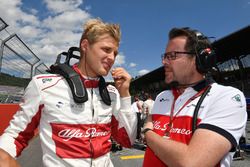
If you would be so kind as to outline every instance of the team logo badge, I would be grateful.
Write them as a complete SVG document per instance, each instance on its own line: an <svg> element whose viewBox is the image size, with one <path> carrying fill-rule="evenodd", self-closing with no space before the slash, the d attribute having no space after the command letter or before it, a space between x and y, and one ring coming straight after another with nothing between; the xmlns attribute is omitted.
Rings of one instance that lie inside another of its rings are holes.
<svg viewBox="0 0 250 167"><path fill-rule="evenodd" d="M232 99L237 102L241 102L241 98L239 94L238 94L234 96L233 95Z"/></svg>
<svg viewBox="0 0 250 167"><path fill-rule="evenodd" d="M240 106L241 108L243 106L242 99L241 101L241 96L238 94L232 97L233 102L234 101L237 102Z"/></svg>

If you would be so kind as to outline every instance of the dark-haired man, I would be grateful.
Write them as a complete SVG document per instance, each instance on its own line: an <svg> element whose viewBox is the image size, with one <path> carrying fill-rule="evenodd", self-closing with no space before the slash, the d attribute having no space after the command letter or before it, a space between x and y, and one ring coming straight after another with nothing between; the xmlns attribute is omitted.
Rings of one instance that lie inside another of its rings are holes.
<svg viewBox="0 0 250 167"><path fill-rule="evenodd" d="M198 31L187 28L173 28L169 34L169 40L165 52L162 57L162 61L165 72L165 83L173 85L172 89L161 92L156 98L152 112L148 119L143 131L148 146L145 155L143 166L148 167L155 166L160 167L165 166L178 167L182 166L193 167L210 167L215 166L226 167L230 167L233 155L239 141L245 129L247 118L246 105L245 98L242 92L235 88L228 86L223 86L212 81L207 75L209 71L214 63L215 54L211 47L209 40Z"/></svg>

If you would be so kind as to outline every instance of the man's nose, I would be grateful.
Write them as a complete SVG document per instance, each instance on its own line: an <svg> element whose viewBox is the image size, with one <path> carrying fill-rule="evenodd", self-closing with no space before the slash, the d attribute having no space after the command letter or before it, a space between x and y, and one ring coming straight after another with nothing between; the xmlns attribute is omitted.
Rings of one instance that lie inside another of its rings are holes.
<svg viewBox="0 0 250 167"><path fill-rule="evenodd" d="M115 53L113 52L107 55L109 56L107 57L109 61L113 61L114 63L115 57Z"/></svg>
<svg viewBox="0 0 250 167"><path fill-rule="evenodd" d="M165 59L162 59L162 64L165 65L169 65L169 61L170 62L167 58L163 58Z"/></svg>

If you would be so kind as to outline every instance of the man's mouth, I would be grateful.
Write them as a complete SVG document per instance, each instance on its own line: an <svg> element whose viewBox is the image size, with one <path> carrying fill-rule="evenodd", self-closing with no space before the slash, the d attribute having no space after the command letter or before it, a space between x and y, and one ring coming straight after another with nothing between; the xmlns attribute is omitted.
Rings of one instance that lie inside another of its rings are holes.
<svg viewBox="0 0 250 167"><path fill-rule="evenodd" d="M105 63L102 63L104 68L107 70L110 70L111 69L111 65L109 63L103 62Z"/></svg>
<svg viewBox="0 0 250 167"><path fill-rule="evenodd" d="M165 74L168 73L172 72L171 69L167 68L164 68Z"/></svg>
<svg viewBox="0 0 250 167"><path fill-rule="evenodd" d="M164 65L164 71L167 72L171 72L172 70L171 66L167 65Z"/></svg>

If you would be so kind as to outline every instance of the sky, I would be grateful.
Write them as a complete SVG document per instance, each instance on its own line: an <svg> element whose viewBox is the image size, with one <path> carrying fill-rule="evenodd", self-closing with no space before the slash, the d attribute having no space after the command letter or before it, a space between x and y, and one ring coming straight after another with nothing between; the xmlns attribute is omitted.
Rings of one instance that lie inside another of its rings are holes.
<svg viewBox="0 0 250 167"><path fill-rule="evenodd" d="M249 26L250 20L250 0L0 0L0 16L8 25L8 31L16 33L30 48L48 67L55 62L57 55L63 51L67 51L70 46L78 46L82 32L83 24L89 19L98 17L107 22L116 23L120 24L122 33L119 54L116 59L115 66L119 66L123 67L130 73L132 77L139 76L156 69L161 66L160 54L164 53L168 38L168 32L174 27L190 27L198 30L208 37L214 37L215 41L230 34L244 27Z"/></svg>

